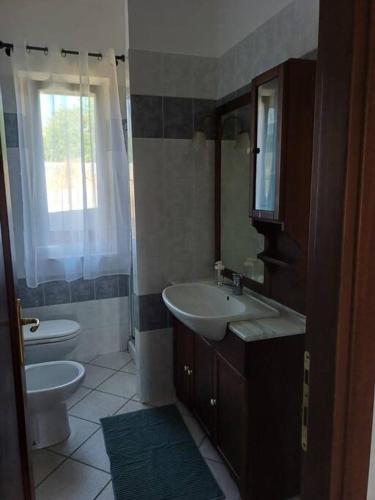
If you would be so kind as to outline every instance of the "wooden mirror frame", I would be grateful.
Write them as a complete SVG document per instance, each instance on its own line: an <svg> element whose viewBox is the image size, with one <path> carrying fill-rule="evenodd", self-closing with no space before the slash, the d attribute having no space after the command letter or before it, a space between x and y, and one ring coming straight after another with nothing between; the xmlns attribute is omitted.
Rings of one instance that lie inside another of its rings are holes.
<svg viewBox="0 0 375 500"><path fill-rule="evenodd" d="M247 105L251 108L251 92L247 92L241 96L233 99L216 108L215 113L216 132L215 149L215 261L221 260L221 141L223 128L222 127L222 119L223 115ZM266 265L264 265L264 281L261 283L243 275L243 286L263 295L268 296L270 287L269 272ZM233 274L238 272L225 267L223 274L227 278L232 279ZM252 154L249 154L249 160L250 178L252 183L253 177ZM265 247L267 247L267 236L263 235L265 239ZM252 225L252 219L249 215L249 224ZM249 210L247 216L250 212L250 198L249 201ZM252 122L252 116L250 121Z"/></svg>

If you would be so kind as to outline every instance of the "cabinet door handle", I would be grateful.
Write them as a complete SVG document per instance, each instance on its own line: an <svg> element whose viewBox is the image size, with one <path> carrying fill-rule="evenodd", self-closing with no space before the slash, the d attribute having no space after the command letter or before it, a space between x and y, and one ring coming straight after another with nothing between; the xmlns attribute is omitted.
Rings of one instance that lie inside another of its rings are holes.
<svg viewBox="0 0 375 500"><path fill-rule="evenodd" d="M211 400L210 398L210 405L213 407L217 406L216 405L216 399L212 398Z"/></svg>

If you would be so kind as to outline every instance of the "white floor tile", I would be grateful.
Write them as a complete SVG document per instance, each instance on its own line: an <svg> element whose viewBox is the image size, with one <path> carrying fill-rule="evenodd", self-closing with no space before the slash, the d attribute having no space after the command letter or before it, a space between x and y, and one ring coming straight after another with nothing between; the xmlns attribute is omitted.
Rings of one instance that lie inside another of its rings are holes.
<svg viewBox="0 0 375 500"><path fill-rule="evenodd" d="M208 437L205 437L199 449L200 452L204 458L212 460L221 463L223 462L222 458L211 443Z"/></svg>
<svg viewBox="0 0 375 500"><path fill-rule="evenodd" d="M34 450L31 455L34 481L34 485L37 485L61 463L65 458L45 449L40 450Z"/></svg>
<svg viewBox="0 0 375 500"><path fill-rule="evenodd" d="M72 456L72 458L93 466L103 470L110 473L110 464L108 456L105 447L104 439L102 430L100 428L96 433L87 440Z"/></svg>
<svg viewBox="0 0 375 500"><path fill-rule="evenodd" d="M218 484L222 490L225 496L225 500L240 500L240 494L237 486L232 478L229 473L225 465L220 463L215 462L210 460L205 460L210 469Z"/></svg>
<svg viewBox="0 0 375 500"><path fill-rule="evenodd" d="M129 400L125 405L116 412L116 415L133 412L136 411L144 409L148 409L152 408L150 405L144 404L137 401L131 400Z"/></svg>
<svg viewBox="0 0 375 500"><path fill-rule="evenodd" d="M120 396L130 398L136 394L136 376L132 374L123 372L118 372L97 387L98 390L106 392Z"/></svg>
<svg viewBox="0 0 375 500"><path fill-rule="evenodd" d="M129 352L117 352L101 355L100 355L93 360L91 364L113 369L118 370L122 369L131 359Z"/></svg>
<svg viewBox="0 0 375 500"><path fill-rule="evenodd" d="M182 417L192 436L195 443L198 447L200 446L205 436L204 432L198 423L195 419L195 418L184 415L182 415Z"/></svg>
<svg viewBox="0 0 375 500"><path fill-rule="evenodd" d="M78 389L67 401L66 404L68 409L69 409L73 406L90 392L90 389L81 386Z"/></svg>
<svg viewBox="0 0 375 500"><path fill-rule="evenodd" d="M71 431L71 433L67 440L52 447L51 446L51 450L62 454L66 456L70 456L84 441L97 431L100 427L99 425L70 415L69 420Z"/></svg>
<svg viewBox="0 0 375 500"><path fill-rule="evenodd" d="M131 361L127 363L124 367L121 368L121 371L130 373L135 374L137 373L136 365L132 359Z"/></svg>
<svg viewBox="0 0 375 500"><path fill-rule="evenodd" d="M93 391L74 406L69 412L71 415L99 423L101 418L112 415L124 405L127 401L127 399L97 391Z"/></svg>
<svg viewBox="0 0 375 500"><path fill-rule="evenodd" d="M93 500L100 492L110 479L110 475L106 473L80 463L68 459L36 489L36 500Z"/></svg>
<svg viewBox="0 0 375 500"><path fill-rule="evenodd" d="M101 493L95 500L115 500L114 494L113 491L112 483L109 483L106 487Z"/></svg>
<svg viewBox="0 0 375 500"><path fill-rule="evenodd" d="M85 377L83 383L84 387L87 387L93 389L97 388L97 386L107 379L116 372L110 369L92 365L86 363L85 368Z"/></svg>

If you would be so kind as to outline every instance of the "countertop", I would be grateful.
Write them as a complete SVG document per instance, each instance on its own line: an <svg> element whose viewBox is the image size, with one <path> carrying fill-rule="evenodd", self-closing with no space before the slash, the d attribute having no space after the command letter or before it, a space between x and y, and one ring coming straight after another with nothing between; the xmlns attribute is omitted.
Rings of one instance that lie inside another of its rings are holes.
<svg viewBox="0 0 375 500"><path fill-rule="evenodd" d="M300 334L304 334L306 329L306 321L304 317L291 311L280 310L280 315L277 317L262 319L233 322L229 323L228 328L245 342L248 342L276 338Z"/></svg>

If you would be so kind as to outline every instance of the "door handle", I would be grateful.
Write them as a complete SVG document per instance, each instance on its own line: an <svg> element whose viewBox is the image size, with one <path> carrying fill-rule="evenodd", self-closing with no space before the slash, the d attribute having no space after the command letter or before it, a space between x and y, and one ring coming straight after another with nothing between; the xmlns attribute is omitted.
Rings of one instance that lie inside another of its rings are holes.
<svg viewBox="0 0 375 500"><path fill-rule="evenodd" d="M30 331L33 333L35 333L39 327L40 325L40 320L37 318L22 318L21 316L20 320L21 326L30 325L34 325L30 327Z"/></svg>

